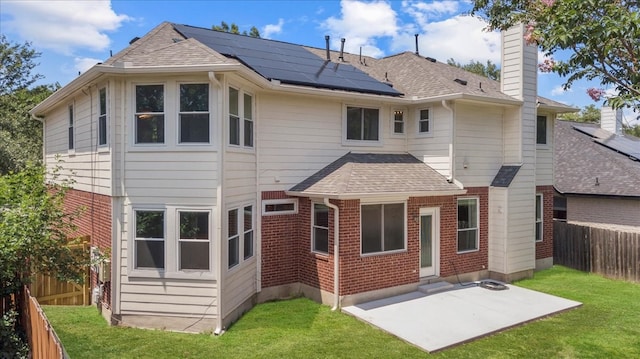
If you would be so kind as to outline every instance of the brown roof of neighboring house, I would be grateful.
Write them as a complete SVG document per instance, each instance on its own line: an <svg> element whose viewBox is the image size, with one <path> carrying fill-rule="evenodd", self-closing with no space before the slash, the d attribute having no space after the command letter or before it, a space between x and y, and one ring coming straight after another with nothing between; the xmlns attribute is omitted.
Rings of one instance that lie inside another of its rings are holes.
<svg viewBox="0 0 640 359"><path fill-rule="evenodd" d="M467 192L454 184L448 182L446 178L433 169L410 154L363 154L350 152L325 167L289 190L287 194L310 197L325 197L347 199L367 196L410 195L408 196L429 195L462 194Z"/></svg>
<svg viewBox="0 0 640 359"><path fill-rule="evenodd" d="M554 185L557 191L564 194L623 196L640 197L640 161L606 146L603 142L615 135L607 131L600 129L598 125L563 121L556 121L555 128L554 179ZM624 136L625 142L630 146L640 151L640 139L630 136ZM575 127L592 128L594 137Z"/></svg>

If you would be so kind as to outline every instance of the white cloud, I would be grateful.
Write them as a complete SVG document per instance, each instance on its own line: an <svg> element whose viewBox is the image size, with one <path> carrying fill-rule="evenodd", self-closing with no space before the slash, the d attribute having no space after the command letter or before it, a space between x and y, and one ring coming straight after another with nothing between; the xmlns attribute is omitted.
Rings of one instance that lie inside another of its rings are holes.
<svg viewBox="0 0 640 359"><path fill-rule="evenodd" d="M501 61L500 52L501 42L500 33L483 31L487 24L478 18L464 15L458 15L445 20L436 22L429 22L421 26L419 40L419 51L422 56L428 56L444 62L451 57L458 62L464 64L472 60L483 62L489 60L498 65ZM397 36L392 45L392 51L415 51L415 38L413 33L405 32Z"/></svg>
<svg viewBox="0 0 640 359"><path fill-rule="evenodd" d="M402 7L402 11L410 15L417 23L422 28L428 25L428 22L431 17L437 18L443 15L449 15L457 13L459 10L459 2L455 1L435 1L431 2L413 1L403 1L401 5Z"/></svg>
<svg viewBox="0 0 640 359"><path fill-rule="evenodd" d="M280 18L277 24L267 24L263 29L262 33L262 37L265 38L270 39L272 35L281 33L282 32L282 28L284 24L284 19Z"/></svg>
<svg viewBox="0 0 640 359"><path fill-rule="evenodd" d="M3 1L3 7L2 12L10 15L3 25L6 29L19 34L23 39L33 42L36 47L51 49L62 54L72 54L75 49L81 48L96 51L105 50L110 45L110 40L106 32L114 31L120 27L123 22L133 20L125 14L116 14L112 9L110 1L101 0L99 1Z"/></svg>
<svg viewBox="0 0 640 359"><path fill-rule="evenodd" d="M93 58L83 57L78 57L74 58L74 67L78 72L83 73L98 63L102 62L102 60Z"/></svg>
<svg viewBox="0 0 640 359"><path fill-rule="evenodd" d="M558 96L563 95L568 92L573 92L573 90L571 89L565 90L562 85L558 85L553 88L550 93L551 93L552 96Z"/></svg>
<svg viewBox="0 0 640 359"><path fill-rule="evenodd" d="M369 56L378 57L385 54L380 48L376 46L375 38L387 36L391 37L395 36L398 30L397 19L397 15L389 3L379 0L370 2L342 0L341 3L341 18L331 17L322 22L321 26L327 30L333 38L332 43L333 48L338 48L340 45L340 38L346 38L345 51L357 54L362 47L362 53Z"/></svg>

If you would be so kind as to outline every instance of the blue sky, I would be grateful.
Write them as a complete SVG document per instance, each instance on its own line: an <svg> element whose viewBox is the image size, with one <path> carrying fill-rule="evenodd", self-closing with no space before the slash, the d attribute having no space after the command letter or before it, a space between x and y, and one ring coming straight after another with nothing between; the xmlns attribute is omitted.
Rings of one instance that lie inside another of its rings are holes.
<svg viewBox="0 0 640 359"><path fill-rule="evenodd" d="M374 0L312 1L203 1L123 1L0 0L0 31L11 41L18 42L29 41L37 51L42 52L36 71L46 77L41 82L66 84L91 66L108 58L111 50L114 54L127 46L132 38L143 35L162 22L167 21L209 28L223 21L238 24L241 31L256 25L263 37L324 48L324 35L331 35L333 49L339 49L339 38L346 38L345 50L357 54L361 46L363 54L376 57L388 56L399 52L415 50L415 34L419 34L420 55L433 57L442 62L452 58L461 63L467 63L472 60L500 63L500 35L483 31L486 25L481 20L464 15L471 7L471 1L419 1L415 0L395 1ZM562 79L554 74L539 74L539 95L581 108L594 103L585 92L588 87L598 87L598 83L578 82L568 91L561 90ZM626 119L631 120L631 113L626 113Z"/></svg>

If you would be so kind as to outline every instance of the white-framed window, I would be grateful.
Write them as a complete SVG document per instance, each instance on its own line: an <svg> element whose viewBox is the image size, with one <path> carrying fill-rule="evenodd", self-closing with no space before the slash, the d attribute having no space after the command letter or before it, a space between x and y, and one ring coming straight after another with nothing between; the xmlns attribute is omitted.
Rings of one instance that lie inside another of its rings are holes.
<svg viewBox="0 0 640 359"><path fill-rule="evenodd" d="M393 133L396 134L404 134L405 128L405 111L401 109L395 109L393 112Z"/></svg>
<svg viewBox="0 0 640 359"><path fill-rule="evenodd" d="M329 254L329 207L320 203L313 203L312 214L312 236L311 251L324 254Z"/></svg>
<svg viewBox="0 0 640 359"><path fill-rule="evenodd" d="M254 214L253 205L247 205L228 210L227 215L227 240L228 268L230 269L251 258L254 256Z"/></svg>
<svg viewBox="0 0 640 359"><path fill-rule="evenodd" d="M68 149L70 150L74 150L75 146L74 120L74 108L73 104L69 104L71 105L68 105Z"/></svg>
<svg viewBox="0 0 640 359"><path fill-rule="evenodd" d="M345 131L345 137L346 141L365 141L378 142L380 139L380 112L378 108L366 108L364 107L346 106Z"/></svg>
<svg viewBox="0 0 640 359"><path fill-rule="evenodd" d="M545 116L537 116L536 121L536 144L541 145L546 145L547 143L547 117Z"/></svg>
<svg viewBox="0 0 640 359"><path fill-rule="evenodd" d="M98 123L97 127L98 135L98 146L106 146L108 141L108 129L107 106L107 92L105 87L99 89L98 94Z"/></svg>
<svg viewBox="0 0 640 359"><path fill-rule="evenodd" d="M457 253L477 251L479 247L479 202L478 198L459 198L457 202Z"/></svg>
<svg viewBox="0 0 640 359"><path fill-rule="evenodd" d="M286 199L264 200L262 202L262 216L283 215L294 214L298 213L298 198L288 198Z"/></svg>
<svg viewBox="0 0 640 359"><path fill-rule="evenodd" d="M203 210L178 210L178 271L211 271L211 212Z"/></svg>
<svg viewBox="0 0 640 359"><path fill-rule="evenodd" d="M250 148L254 148L254 122L253 124L254 115L253 111L254 105L252 95L230 86L228 90L229 128L229 145Z"/></svg>
<svg viewBox="0 0 640 359"><path fill-rule="evenodd" d="M543 240L543 207L544 209L543 202L543 194L537 193L535 201L535 240L538 242Z"/></svg>
<svg viewBox="0 0 640 359"><path fill-rule="evenodd" d="M406 229L405 231L406 216L405 203L386 203L382 204L361 204L361 254L372 254L402 250L406 250Z"/></svg>
<svg viewBox="0 0 640 359"><path fill-rule="evenodd" d="M134 256L134 269L146 269L165 270L165 235L166 231L165 224L165 210L146 210L135 209L134 224L135 241Z"/></svg>
<svg viewBox="0 0 640 359"><path fill-rule="evenodd" d="M431 122L432 111L429 107L425 109L421 109L417 111L418 117L417 121L418 125L418 133L425 135L432 133L432 120Z"/></svg>
<svg viewBox="0 0 640 359"><path fill-rule="evenodd" d="M210 125L209 92L209 84L205 83L184 83L179 85L179 102L178 125L178 143L182 144L189 143L193 143L206 144L210 143Z"/></svg>
<svg viewBox="0 0 640 359"><path fill-rule="evenodd" d="M164 144L165 140L165 117L164 110L165 106L164 101L164 84L151 84L147 85L135 85L135 144Z"/></svg>

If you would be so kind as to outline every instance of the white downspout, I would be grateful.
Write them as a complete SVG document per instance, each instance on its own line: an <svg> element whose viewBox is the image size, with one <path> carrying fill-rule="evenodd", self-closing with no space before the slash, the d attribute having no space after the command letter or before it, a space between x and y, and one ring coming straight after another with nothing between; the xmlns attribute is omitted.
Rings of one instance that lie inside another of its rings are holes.
<svg viewBox="0 0 640 359"><path fill-rule="evenodd" d="M330 203L329 198L324 198L324 204L328 207L334 210L334 304L331 311L334 311L340 308L339 281L339 210L338 206Z"/></svg>
<svg viewBox="0 0 640 359"><path fill-rule="evenodd" d="M450 112L451 116L451 125L449 149L449 171L450 169L449 175L447 178L447 182L453 183L455 178L455 152L454 147L455 131L454 114L452 108L448 106L447 101L442 99L441 103L444 108Z"/></svg>

